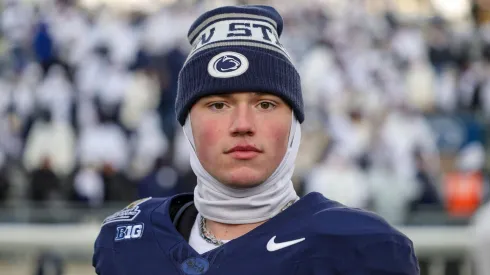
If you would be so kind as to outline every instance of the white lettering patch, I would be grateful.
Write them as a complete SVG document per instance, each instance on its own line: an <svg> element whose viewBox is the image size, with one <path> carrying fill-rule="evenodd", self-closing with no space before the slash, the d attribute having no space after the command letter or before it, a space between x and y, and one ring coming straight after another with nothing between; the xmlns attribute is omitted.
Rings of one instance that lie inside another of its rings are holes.
<svg viewBox="0 0 490 275"><path fill-rule="evenodd" d="M116 227L116 232L115 241L129 240L132 239L138 239L142 237L144 228L144 224L140 223L136 224L124 225Z"/></svg>
<svg viewBox="0 0 490 275"><path fill-rule="evenodd" d="M151 197L147 198L146 198L133 202L127 206L123 209L109 216L103 221L102 226L103 226L110 223L122 221L132 221L140 214L141 210L139 209L139 205L151 199Z"/></svg>
<svg viewBox="0 0 490 275"><path fill-rule="evenodd" d="M207 45L218 42L235 43L241 43L239 42L233 42L238 40L242 42L252 43L276 50L281 52L289 58L286 51L283 46L279 41L279 38L275 28L271 23L257 20L234 19L228 20L219 21L207 27L197 36L193 42L193 48L190 55L191 56Z"/></svg>

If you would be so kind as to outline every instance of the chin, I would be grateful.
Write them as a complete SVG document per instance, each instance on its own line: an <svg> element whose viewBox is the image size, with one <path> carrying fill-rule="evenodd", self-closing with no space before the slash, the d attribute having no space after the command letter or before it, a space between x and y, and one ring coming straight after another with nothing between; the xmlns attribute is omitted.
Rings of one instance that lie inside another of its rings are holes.
<svg viewBox="0 0 490 275"><path fill-rule="evenodd" d="M263 183L267 178L267 176L265 176L263 171L257 171L256 169L252 169L247 167L243 167L233 170L235 171L230 171L227 175L222 178L224 179L219 181L226 185L235 188L248 188L257 186Z"/></svg>

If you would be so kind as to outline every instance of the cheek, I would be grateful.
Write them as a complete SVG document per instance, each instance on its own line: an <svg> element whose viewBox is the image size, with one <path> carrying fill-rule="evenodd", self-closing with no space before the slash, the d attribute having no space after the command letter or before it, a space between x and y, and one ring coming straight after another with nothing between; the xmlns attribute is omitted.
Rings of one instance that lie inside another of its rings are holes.
<svg viewBox="0 0 490 275"><path fill-rule="evenodd" d="M273 148L274 152L274 158L279 160L280 161L283 157L287 149L289 130L289 125L276 125L278 126L273 126L269 127L269 140L273 143L270 143L271 148Z"/></svg>
<svg viewBox="0 0 490 275"><path fill-rule="evenodd" d="M206 127L199 127L199 130L194 134L194 138L196 143L198 157L203 161L214 158L217 154L221 153L219 145L220 143L220 139L225 135L224 130L217 127L218 123L213 121L204 121L199 124Z"/></svg>

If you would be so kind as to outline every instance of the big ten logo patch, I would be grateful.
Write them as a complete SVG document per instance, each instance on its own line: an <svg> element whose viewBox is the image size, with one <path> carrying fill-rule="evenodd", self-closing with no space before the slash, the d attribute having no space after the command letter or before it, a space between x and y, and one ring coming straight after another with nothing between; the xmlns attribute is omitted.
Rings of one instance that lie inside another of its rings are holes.
<svg viewBox="0 0 490 275"><path fill-rule="evenodd" d="M151 197L141 199L133 202L127 206L123 209L109 216L103 221L102 226L103 226L110 223L123 221L128 222L128 221L132 221L142 212L139 208L140 205L145 202L151 199Z"/></svg>
<svg viewBox="0 0 490 275"><path fill-rule="evenodd" d="M134 239L138 239L142 237L144 229L144 224L140 223L138 224L133 224L117 226L116 230L116 234L115 241L129 240Z"/></svg>

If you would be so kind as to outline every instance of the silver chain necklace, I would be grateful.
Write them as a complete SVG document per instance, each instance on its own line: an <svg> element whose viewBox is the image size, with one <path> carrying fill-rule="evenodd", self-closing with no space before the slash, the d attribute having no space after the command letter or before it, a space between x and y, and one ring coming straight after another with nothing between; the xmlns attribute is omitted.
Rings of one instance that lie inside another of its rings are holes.
<svg viewBox="0 0 490 275"><path fill-rule="evenodd" d="M206 226L206 219L202 216L200 216L199 226L200 236L207 242L216 246L220 246L224 244L224 242L223 241L218 239L215 235L208 230ZM299 199L295 199L297 200L292 200L287 203L281 210L281 212L288 208L289 207Z"/></svg>

